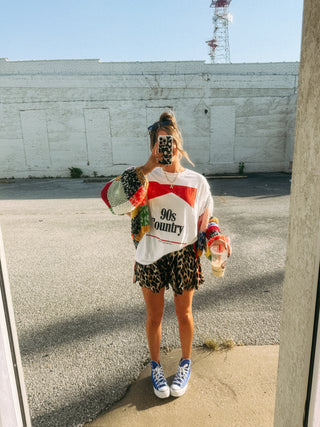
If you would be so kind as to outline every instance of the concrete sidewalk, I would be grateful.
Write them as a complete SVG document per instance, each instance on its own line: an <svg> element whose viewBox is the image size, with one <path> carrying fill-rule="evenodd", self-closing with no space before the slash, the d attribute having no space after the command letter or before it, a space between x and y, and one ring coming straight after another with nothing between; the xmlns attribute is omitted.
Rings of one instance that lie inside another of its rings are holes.
<svg viewBox="0 0 320 427"><path fill-rule="evenodd" d="M135 383L131 386L123 399L118 402L105 414L86 426L95 427L142 427L146 426L161 427L183 426L246 427L271 427L273 423L279 345L272 346L241 346L225 351L214 351L198 348L192 350L192 369L188 389L182 397L178 398L158 399L153 393L149 366L145 368ZM180 358L180 348L161 355L161 362L170 385L176 371L178 362Z"/></svg>

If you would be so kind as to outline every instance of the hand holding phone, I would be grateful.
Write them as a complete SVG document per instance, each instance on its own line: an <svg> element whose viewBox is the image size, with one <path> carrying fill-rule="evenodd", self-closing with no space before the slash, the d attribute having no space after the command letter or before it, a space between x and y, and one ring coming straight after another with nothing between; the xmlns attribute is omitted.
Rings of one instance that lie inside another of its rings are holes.
<svg viewBox="0 0 320 427"><path fill-rule="evenodd" d="M165 165L170 165L172 164L173 146L173 137L170 135L159 135L158 138L158 151L163 154L163 159L158 163Z"/></svg>

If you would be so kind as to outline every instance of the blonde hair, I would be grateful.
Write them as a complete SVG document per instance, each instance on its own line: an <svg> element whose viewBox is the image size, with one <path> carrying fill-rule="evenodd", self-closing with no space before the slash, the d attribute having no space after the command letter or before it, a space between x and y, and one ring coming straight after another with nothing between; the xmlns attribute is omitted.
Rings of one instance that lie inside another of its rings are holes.
<svg viewBox="0 0 320 427"><path fill-rule="evenodd" d="M183 142L182 135L178 127L176 119L174 113L171 111L168 112L165 112L160 115L159 121L154 123L150 128L149 135L150 133L150 145L152 150L157 141L158 131L162 130L168 133L167 134L172 136L177 147L180 157L185 157L190 164L194 165L190 158L188 154L183 148Z"/></svg>

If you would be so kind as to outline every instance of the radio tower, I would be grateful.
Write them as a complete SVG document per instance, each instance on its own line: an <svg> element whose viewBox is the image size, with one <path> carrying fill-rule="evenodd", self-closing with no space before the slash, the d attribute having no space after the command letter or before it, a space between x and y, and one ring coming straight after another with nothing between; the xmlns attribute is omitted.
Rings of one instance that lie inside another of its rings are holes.
<svg viewBox="0 0 320 427"><path fill-rule="evenodd" d="M210 49L209 54L212 63L230 63L230 56L229 37L228 26L229 22L232 22L232 16L229 12L229 5L231 2L231 0L212 0L210 7L214 8L213 21L214 29L213 34L213 38L206 42L209 46Z"/></svg>

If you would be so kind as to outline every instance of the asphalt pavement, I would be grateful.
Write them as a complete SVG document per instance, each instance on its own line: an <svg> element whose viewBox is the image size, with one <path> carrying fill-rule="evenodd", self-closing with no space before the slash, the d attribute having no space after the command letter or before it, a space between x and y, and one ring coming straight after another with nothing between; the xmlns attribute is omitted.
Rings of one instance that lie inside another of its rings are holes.
<svg viewBox="0 0 320 427"><path fill-rule="evenodd" d="M134 248L130 235L129 217L113 216L100 198L100 192L105 183L66 179L31 179L0 182L0 221L3 235L23 366L33 426L78 426L94 419L124 396L129 385L135 381L148 362L148 351L144 328L145 316L144 304L139 285L132 283ZM202 263L206 282L195 294L193 306L195 324L194 347L201 347L206 339L226 340L231 339L237 344L261 346L279 344L281 304L289 210L290 175L280 174L250 174L247 178L209 179L215 203L215 213L223 230L231 239L233 254L228 263L224 279L217 279L212 276L209 262L203 258ZM173 295L167 290L162 339L163 352L179 348L178 327L174 312Z"/></svg>

